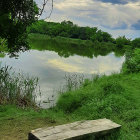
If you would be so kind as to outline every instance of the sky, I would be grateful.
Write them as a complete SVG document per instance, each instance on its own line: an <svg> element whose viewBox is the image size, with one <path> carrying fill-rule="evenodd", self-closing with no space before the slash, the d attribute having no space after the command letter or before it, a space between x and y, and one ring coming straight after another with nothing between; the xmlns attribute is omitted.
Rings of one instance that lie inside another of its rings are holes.
<svg viewBox="0 0 140 140"><path fill-rule="evenodd" d="M128 38L134 39L135 38L140 37L140 0L54 0L54 6L53 11L50 17L48 18L47 18L50 12L51 6L51 0L48 0L48 3L43 14L41 18L46 19L44 20L49 21L60 22L64 20L69 20L76 24L80 26L84 26L97 27L102 30L110 33L114 37L122 36L124 35ZM39 6L43 3L43 0L35 0Z"/></svg>

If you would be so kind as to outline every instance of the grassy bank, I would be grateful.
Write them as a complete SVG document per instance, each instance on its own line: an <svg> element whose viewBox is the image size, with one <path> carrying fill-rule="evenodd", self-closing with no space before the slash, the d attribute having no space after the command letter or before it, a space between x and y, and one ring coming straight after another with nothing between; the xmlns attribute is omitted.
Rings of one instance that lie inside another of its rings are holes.
<svg viewBox="0 0 140 140"><path fill-rule="evenodd" d="M110 76L104 76L100 78L97 78L91 81L87 80L86 81L81 88L75 91L68 92L64 94L60 97L56 107L52 109L48 110L39 109L35 110L27 108L23 110L23 109L17 107L17 106L6 105L0 107L0 134L2 139L26 139L28 132L32 129L41 127L46 126L55 125L79 120L92 119L107 118L112 120L122 125L121 131L120 132L119 137L116 138L116 134L109 139L116 139L125 140L123 139L132 140L138 140L140 137L139 129L140 127L140 94L139 96L140 88L140 73L135 74L114 74Z"/></svg>
<svg viewBox="0 0 140 140"><path fill-rule="evenodd" d="M56 43L57 45L61 45L59 44L64 45L65 43L65 47L68 47L68 45L74 45L72 46L76 45L77 47L77 45L82 47L85 46L91 46L89 47L93 46L93 42L89 40L74 39L70 38L57 36L58 37L51 37L47 35L35 33L32 33L28 35L29 40L30 44L34 42L34 41L38 42L36 41L46 41L44 45L49 46L47 45L51 45L51 46L55 44ZM34 48L32 45L32 49L35 49L37 48ZM47 48L41 48L44 50Z"/></svg>
<svg viewBox="0 0 140 140"><path fill-rule="evenodd" d="M113 140L140 140L140 117L139 119L140 113L140 57L139 40L134 42L135 46L132 45L131 49L125 53L126 57L126 61L123 66L122 73L118 74L113 74L110 76L103 76L101 77L97 76L91 80L86 79L82 85L75 90L71 90L73 88L68 88L70 90L60 95L59 99L57 103L56 107L48 110L42 109L32 106L32 103L34 103L33 96L36 86L33 79L21 76L11 75L5 68L0 70L1 74L0 79L0 100L0 139L5 140L12 140L27 139L28 132L33 129L45 126L49 126L67 123L81 120L85 120L105 118L111 119L117 123L122 125L120 132L104 138L102 139ZM46 47L49 49L55 51L56 47L52 47L51 44ZM44 40L46 41L46 35ZM68 47L68 48L72 48L72 46ZM39 49L43 49L44 45L43 47ZM68 52L67 48L66 51ZM63 50L63 48L60 49Z"/></svg>
<svg viewBox="0 0 140 140"><path fill-rule="evenodd" d="M80 89L75 91L66 93L62 95L57 104L58 110L61 110L66 114L70 116L76 120L95 119L104 118L108 118L122 125L122 130L121 128L120 136L118 139L136 140L140 138L139 127L140 129L140 94L139 96L140 88L140 74L131 74L127 75L123 74L113 74L115 75L108 76L104 76L101 78L88 82L88 84L85 83ZM111 138L115 140L115 137Z"/></svg>
<svg viewBox="0 0 140 140"><path fill-rule="evenodd" d="M116 56L123 56L125 52L126 48L130 47L128 45L124 45L120 47L118 47L115 43L109 42L101 42L97 41L93 42L91 40L87 40L75 39L63 37L53 37L53 38L49 36L41 34L29 34L29 40L31 47L31 49L40 50L38 51L43 51L47 50L57 52L59 56L66 57L72 56L76 54L76 55L83 56L91 58L96 57L100 55L103 56L105 56L113 51Z"/></svg>

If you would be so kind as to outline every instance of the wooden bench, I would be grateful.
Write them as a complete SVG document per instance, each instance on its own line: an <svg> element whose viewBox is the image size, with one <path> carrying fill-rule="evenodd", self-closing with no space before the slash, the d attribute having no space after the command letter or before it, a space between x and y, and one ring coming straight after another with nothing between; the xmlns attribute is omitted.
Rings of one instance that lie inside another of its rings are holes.
<svg viewBox="0 0 140 140"><path fill-rule="evenodd" d="M97 135L104 135L108 133L112 132L112 130L118 129L122 126L115 123L110 120L106 119L100 119L98 120L94 120L80 121L68 124L61 125L57 126L41 128L34 130L32 130L29 134L28 139L31 140L71 140L69 139L74 140L76 139L80 140L85 139L85 137Z"/></svg>

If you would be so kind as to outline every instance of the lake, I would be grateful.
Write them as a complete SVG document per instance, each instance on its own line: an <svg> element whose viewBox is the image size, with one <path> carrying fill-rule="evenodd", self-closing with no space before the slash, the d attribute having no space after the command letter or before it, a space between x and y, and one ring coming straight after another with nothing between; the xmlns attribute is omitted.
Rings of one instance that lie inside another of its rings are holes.
<svg viewBox="0 0 140 140"><path fill-rule="evenodd" d="M47 108L54 105L58 96L58 91L62 89L65 84L65 78L64 80L65 75L71 75L75 74L80 75L84 75L85 78L89 78L95 75L96 74L104 74L109 75L112 73L116 72L120 72L122 65L125 60L124 56L117 57L114 52L109 52L104 55L103 54L99 54L95 56L92 52L92 56L91 54L91 49L89 52L89 57L87 51L85 56L85 50L78 48L78 49L68 46L69 50L64 50L65 44L62 45L64 47L60 48L61 44L51 43L51 47L46 41L42 45L40 42L33 44L33 42L32 41L32 46L39 46L37 47L32 47L33 49L32 50L21 53L19 55L18 59L13 58L9 58L8 54L4 58L0 58L0 61L3 63L0 65L8 65L13 67L15 71L19 72L20 71L31 76L34 76L39 78L39 83L42 95L42 97L38 96L37 101L37 102L41 101L41 106L45 108ZM58 50L57 46L57 44L59 48ZM45 49L40 49L40 48L44 48ZM81 52L83 53L78 53Z"/></svg>

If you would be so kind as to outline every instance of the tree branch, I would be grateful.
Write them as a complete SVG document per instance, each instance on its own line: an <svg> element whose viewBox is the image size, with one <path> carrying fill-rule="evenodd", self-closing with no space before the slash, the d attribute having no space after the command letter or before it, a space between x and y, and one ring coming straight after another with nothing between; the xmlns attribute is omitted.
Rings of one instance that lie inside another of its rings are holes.
<svg viewBox="0 0 140 140"><path fill-rule="evenodd" d="M48 17L46 18L50 18L51 15L53 10L53 0L52 1L52 8L50 13Z"/></svg>
<svg viewBox="0 0 140 140"><path fill-rule="evenodd" d="M42 9L41 10L39 14L39 19L42 14L45 8L45 7L49 0L44 0ZM51 11L48 17L47 17L48 19L51 15L53 10L53 0L50 1L52 1L51 10Z"/></svg>
<svg viewBox="0 0 140 140"><path fill-rule="evenodd" d="M49 0L44 0L43 6L39 15L41 16L47 3Z"/></svg>

